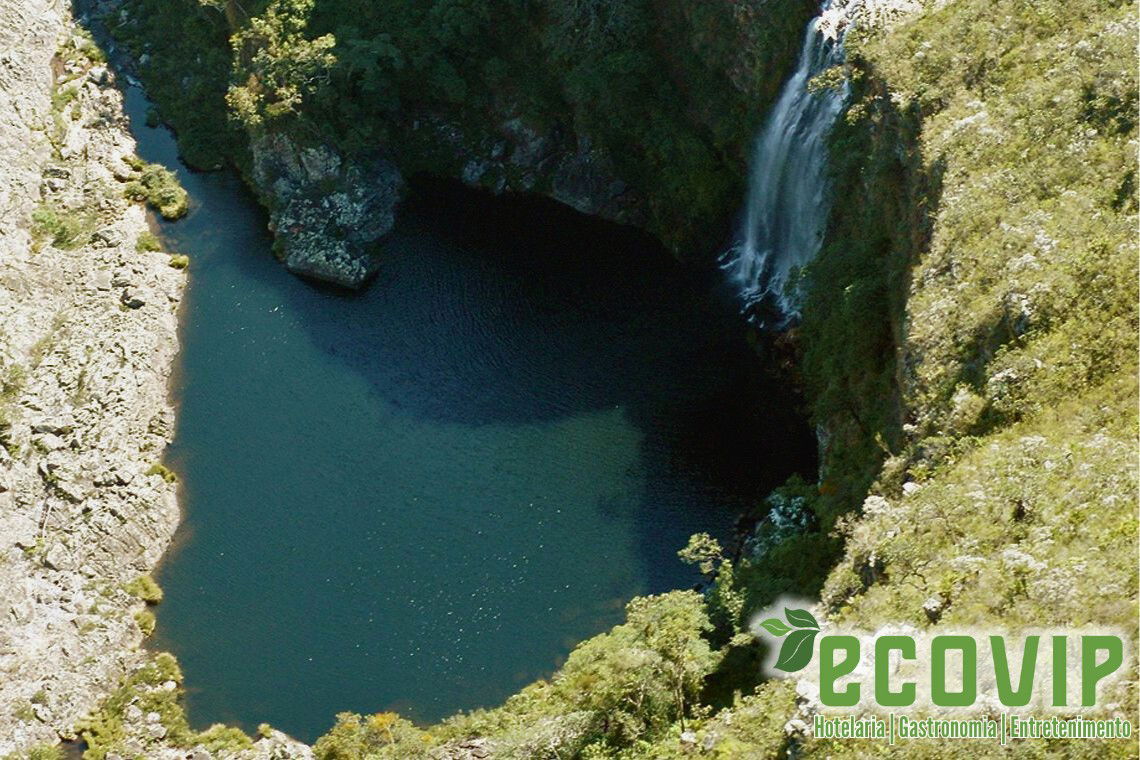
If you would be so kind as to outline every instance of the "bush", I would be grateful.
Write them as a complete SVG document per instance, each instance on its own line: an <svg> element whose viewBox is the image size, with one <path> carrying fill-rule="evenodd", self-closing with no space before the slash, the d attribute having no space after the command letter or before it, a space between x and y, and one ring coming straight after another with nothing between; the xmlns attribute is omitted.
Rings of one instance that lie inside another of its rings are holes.
<svg viewBox="0 0 1140 760"><path fill-rule="evenodd" d="M144 609L136 613L134 618L139 628L145 637L149 637L153 635L156 627L156 618L150 610Z"/></svg>
<svg viewBox="0 0 1140 760"><path fill-rule="evenodd" d="M251 739L239 729L221 724L214 724L197 735L194 740L194 744L200 744L208 751L218 755L222 755L228 752L239 752L250 749L252 745Z"/></svg>
<svg viewBox="0 0 1140 760"><path fill-rule="evenodd" d="M144 473L148 476L155 475L161 476L164 481L171 484L176 483L178 479L176 474L162 463L155 463Z"/></svg>
<svg viewBox="0 0 1140 760"><path fill-rule="evenodd" d="M337 715L337 722L330 732L318 740L313 749L317 760L355 760L366 757L404 758L427 757L424 751L429 737L408 721L391 712L382 712L366 717L352 713L341 713Z"/></svg>
<svg viewBox="0 0 1140 760"><path fill-rule="evenodd" d="M77 725L76 730L87 746L83 756L85 760L102 760L115 754L132 757L151 756L158 754L141 750L136 745L132 751L127 748L127 731L124 720L128 707L134 704L145 713L157 713L167 732L162 742L163 747L187 748L202 744L212 751L229 750L239 751L253 746L251 740L237 729L214 726L200 733L190 729L181 702L183 677L175 658L167 653L159 653L139 669L129 675L114 693L106 699L100 707ZM172 681L177 688L167 688Z"/></svg>
<svg viewBox="0 0 1140 760"><path fill-rule="evenodd" d="M188 194L181 186L173 173L159 164L143 164L139 176L128 183L125 191L127 196L133 200L144 201L154 208L167 220L178 219L187 213L189 206Z"/></svg>
<svg viewBox="0 0 1140 760"><path fill-rule="evenodd" d="M124 590L128 593L144 601L148 604L157 604L161 602L163 598L163 592L161 588L153 578L149 575L142 575L124 586Z"/></svg>
<svg viewBox="0 0 1140 760"><path fill-rule="evenodd" d="M169 260L169 266L176 269L181 270L188 268L190 261L189 257L183 254L172 254Z"/></svg>
<svg viewBox="0 0 1140 760"><path fill-rule="evenodd" d="M163 248L161 242L155 234L148 230L140 234L136 242L136 251L141 252L150 252L159 251Z"/></svg>

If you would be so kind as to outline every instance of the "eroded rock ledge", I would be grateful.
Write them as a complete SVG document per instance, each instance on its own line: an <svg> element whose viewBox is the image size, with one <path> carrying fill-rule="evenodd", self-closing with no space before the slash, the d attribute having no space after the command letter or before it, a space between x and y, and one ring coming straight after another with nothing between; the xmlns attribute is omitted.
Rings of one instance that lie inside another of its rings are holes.
<svg viewBox="0 0 1140 760"><path fill-rule="evenodd" d="M301 148L282 134L268 134L254 141L251 146L254 183L270 213L270 223L282 260L292 273L350 288L360 288L375 274L379 267L379 261L370 248L394 227L396 206L403 192L403 178L392 164L381 158L365 162L348 162L332 149L322 146Z"/></svg>

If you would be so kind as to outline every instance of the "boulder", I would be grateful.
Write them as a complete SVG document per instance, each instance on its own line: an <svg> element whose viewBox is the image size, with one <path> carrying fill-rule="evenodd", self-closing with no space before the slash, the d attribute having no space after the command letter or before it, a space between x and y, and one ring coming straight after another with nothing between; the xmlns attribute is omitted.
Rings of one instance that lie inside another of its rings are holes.
<svg viewBox="0 0 1140 760"><path fill-rule="evenodd" d="M273 229L285 264L289 270L299 275L349 288L360 288L376 273L379 264L373 250L377 242L390 231L395 221L395 210L404 190L403 178L391 163L379 157L348 161L326 146L299 147L284 135L270 135L253 142L255 182L265 195Z"/></svg>

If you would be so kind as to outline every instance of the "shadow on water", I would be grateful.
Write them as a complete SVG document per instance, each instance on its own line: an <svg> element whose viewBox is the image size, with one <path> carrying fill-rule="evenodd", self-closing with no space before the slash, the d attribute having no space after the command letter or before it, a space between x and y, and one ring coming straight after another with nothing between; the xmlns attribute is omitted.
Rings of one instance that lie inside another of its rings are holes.
<svg viewBox="0 0 1140 760"><path fill-rule="evenodd" d="M647 237L537 199L496 199L434 182L421 182L382 251L384 266L372 287L356 295L308 284L286 273L272 257L263 213L232 173L193 174L180 165L170 133L143 126L147 104L140 90L128 88L125 95L141 157L176 169L195 204L186 220L160 226L169 248L191 256L191 279L183 309L181 367L173 390L180 404L178 432L167 458L181 475L185 525L159 576L168 596L160 609L157 645L177 653L187 675L190 719L200 725L219 720L251 727L263 720L309 741L327 729L335 711L395 709L424 722L463 709L495 704L534 678L549 674L575 643L619 621L629 597L690 585L696 578L674 556L689 534L701 530L727 535L733 517L794 471L812 474L815 444L789 393L762 372L728 299L717 298L715 273L678 265Z"/></svg>

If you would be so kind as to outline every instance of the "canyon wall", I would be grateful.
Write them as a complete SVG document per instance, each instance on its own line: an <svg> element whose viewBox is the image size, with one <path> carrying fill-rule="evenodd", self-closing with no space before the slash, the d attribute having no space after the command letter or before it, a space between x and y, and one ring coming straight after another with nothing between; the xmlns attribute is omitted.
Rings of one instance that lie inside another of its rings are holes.
<svg viewBox="0 0 1140 760"><path fill-rule="evenodd" d="M66 4L49 0L1 0L0 5L0 269L0 757L22 757L83 733L116 742L127 756L185 758L190 733L164 710L180 696L180 676L172 660L146 652L142 643L154 626L146 605L160 596L148 577L170 543L179 520L175 476L160 463L176 422L167 390L178 350L177 314L187 276L178 259L158 248L148 230L145 208L127 198L123 189L138 174L121 96L98 48L72 21ZM248 757L282 756L292 744L273 733L256 745L226 728L202 740L245 750ZM197 757L212 757L204 745Z"/></svg>

